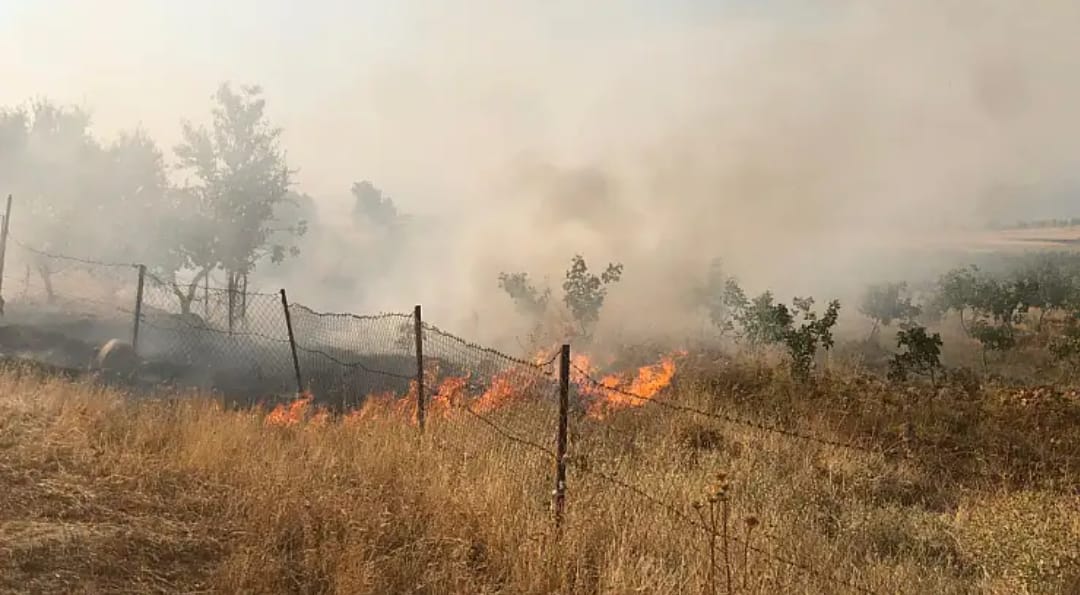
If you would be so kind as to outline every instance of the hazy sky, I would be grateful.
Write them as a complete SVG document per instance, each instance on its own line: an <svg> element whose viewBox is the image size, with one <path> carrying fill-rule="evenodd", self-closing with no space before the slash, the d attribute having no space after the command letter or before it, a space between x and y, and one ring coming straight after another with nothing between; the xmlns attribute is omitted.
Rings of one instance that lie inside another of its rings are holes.
<svg viewBox="0 0 1080 595"><path fill-rule="evenodd" d="M272 118L286 129L286 144L303 188L317 194L343 194L354 179L369 178L411 201L437 194L467 193L485 167L497 168L506 155L525 150L541 151L582 133L583 122L596 115L605 90L627 64L611 64L608 81L595 78L618 46L649 47L640 41L686 35L716 18L783 18L796 13L791 2L675 0L601 1L581 9L581 2L551 2L340 0L297 1L287 0L0 0L0 104L11 105L39 95L92 108L96 129L106 137L122 127L145 126L167 150L176 141L180 118L204 119L212 92L218 82L257 83L265 88ZM475 152L464 172L460 160L445 157Z"/></svg>
<svg viewBox="0 0 1080 595"><path fill-rule="evenodd" d="M405 259L416 266L382 280L387 303L439 302L454 311L492 296L497 271L516 270L559 276L572 252L628 265L620 296L610 304L630 312L677 302L686 282L719 255L752 286L804 292L862 280L863 270L886 276L879 262L917 243L914 235L979 225L985 218L1046 216L1032 206L1032 196L1052 190L1067 196L1080 179L1080 4L1075 0L726 0L447 0L401 1L169 0L0 0L0 104L14 104L38 95L91 107L102 135L141 124L168 150L177 140L180 118L206 120L213 89L222 81L262 84L302 188L320 198L346 198L351 182L369 178L411 212L456 210ZM669 298L653 298L658 288L671 290Z"/></svg>

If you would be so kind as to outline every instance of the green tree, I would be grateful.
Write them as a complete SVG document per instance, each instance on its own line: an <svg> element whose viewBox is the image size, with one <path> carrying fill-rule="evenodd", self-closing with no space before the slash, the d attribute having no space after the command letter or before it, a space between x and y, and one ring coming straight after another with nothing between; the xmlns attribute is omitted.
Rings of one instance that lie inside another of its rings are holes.
<svg viewBox="0 0 1080 595"><path fill-rule="evenodd" d="M947 273L941 278L939 298L945 309L959 312L962 326L968 335L981 343L984 370L987 366L987 353L994 351L1004 353L1017 346L1017 324L1021 322L1038 290L1037 281L1030 278L999 279L980 271L976 266L956 269ZM970 312L970 319L965 321L965 312Z"/></svg>
<svg viewBox="0 0 1080 595"><path fill-rule="evenodd" d="M235 92L229 84L222 84L215 94L211 128L197 127L187 122L183 126L183 142L174 149L181 169L190 176L183 189L181 201L189 210L181 246L177 252L184 267L195 270L194 278L183 289L177 279L177 270L165 271L178 295L192 296L202 278L218 267L226 271L228 287L235 290L263 257L279 263L288 255L298 256L298 247L284 242L272 242L273 237L281 239L283 232L292 237L304 234L303 226L280 227L276 217L278 205L288 199L292 173L286 163L284 151L280 146L281 129L270 125L265 114L266 103L258 86L246 86Z"/></svg>
<svg viewBox="0 0 1080 595"><path fill-rule="evenodd" d="M711 263L703 286L700 291L700 303L704 306L710 321L719 331L721 336L735 331L738 313L744 310L748 304L745 294L734 277L728 276L725 272L722 263L719 259L714 259Z"/></svg>
<svg viewBox="0 0 1080 595"><path fill-rule="evenodd" d="M920 308L914 305L907 291L907 284L903 282L878 284L868 286L860 300L859 312L873 321L870 337L875 337L882 326L889 327L894 321L910 321L919 316L921 312Z"/></svg>
<svg viewBox="0 0 1080 595"><path fill-rule="evenodd" d="M1036 320L1036 330L1041 332L1046 314L1053 311L1069 310L1077 305L1078 291L1075 275L1071 274L1062 266L1061 259L1048 255L1041 255L1021 269L1016 275L1018 287L1023 290L1022 299L1025 308L1038 308L1040 314Z"/></svg>
<svg viewBox="0 0 1080 595"><path fill-rule="evenodd" d="M17 223L13 230L20 242L34 251L28 260L42 278L49 300L56 296L53 287L54 260L43 254L51 253L102 261L147 261L156 255L161 241L154 232L157 222L165 220L161 207L167 185L161 153L151 139L141 131L123 134L111 144L104 145L90 133L90 114L81 108L56 105L44 99L22 107L0 111L0 177L5 183L5 190L15 195Z"/></svg>
<svg viewBox="0 0 1080 595"><path fill-rule="evenodd" d="M542 319L547 310L551 294L550 289L538 290L529 278L527 273L500 273L498 277L498 285L514 302L520 312L538 321Z"/></svg>
<svg viewBox="0 0 1080 595"><path fill-rule="evenodd" d="M912 374L928 376L935 387L937 383L937 376L943 368L940 362L940 353L943 342L939 333L928 334L926 328L920 325L906 324L897 334L897 347L902 350L894 355L890 362L889 378L895 381L904 381Z"/></svg>
<svg viewBox="0 0 1080 595"><path fill-rule="evenodd" d="M750 344L755 346L781 343L794 320L792 313L785 304L775 302L771 291L767 291L752 299L748 300L742 295L742 305L734 314L735 320L741 330L741 337ZM731 292L741 295L741 289L737 292Z"/></svg>
<svg viewBox="0 0 1080 595"><path fill-rule="evenodd" d="M621 278L623 268L622 264L609 263L606 269L598 276L590 272L586 262L581 255L574 255L570 267L566 272L563 285L564 295L563 300L578 326L578 331L585 337L591 336L593 328L599 319L600 311L607 296L607 286L618 282Z"/></svg>
<svg viewBox="0 0 1080 595"><path fill-rule="evenodd" d="M783 335L783 341L791 358L792 374L796 379L804 381L809 379L813 371L815 357L819 346L828 351L834 346L832 330L838 320L840 301L834 300L829 303L824 313L820 317L812 309L815 299L808 297L793 299L794 312L800 319L800 324L796 328L794 315Z"/></svg>

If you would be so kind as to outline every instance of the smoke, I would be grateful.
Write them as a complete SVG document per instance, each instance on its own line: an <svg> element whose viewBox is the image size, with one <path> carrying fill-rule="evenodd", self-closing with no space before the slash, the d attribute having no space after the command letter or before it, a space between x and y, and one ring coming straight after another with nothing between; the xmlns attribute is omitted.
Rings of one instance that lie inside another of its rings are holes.
<svg viewBox="0 0 1080 595"><path fill-rule="evenodd" d="M320 228L346 240L313 242L286 281L303 287L300 299L353 310L400 310L420 301L434 321L488 340L509 340L524 328L494 282L499 271L527 271L557 290L572 254L582 253L597 272L611 260L626 265L624 280L611 291L603 323L605 332L642 335L694 325L688 295L717 256L752 292L771 288L782 294L848 295L863 282L897 276L928 257L923 248L996 219L1024 216L1046 195L1076 190L1080 139L1079 41L1080 5L1069 1L943 0L734 3L722 10L692 2L650 3L490 2L429 2L356 21L355 31L341 31L350 8L327 1L325 20L306 13L300 26L312 36L291 35L283 76L266 67L287 50L260 45L218 69L174 69L176 92L167 107L226 76L245 82L262 73L272 116L283 126L290 158L300 169L300 190L314 194L324 220L339 220L348 207L348 186L370 178L417 218L406 235L380 247L343 224ZM361 249L388 261L377 275L357 264L355 289L334 290L314 271L350 271L340 252ZM143 111L152 132L171 145L165 117ZM370 21L394 31L362 46L344 42L375 35ZM158 88L141 91L142 105L153 105Z"/></svg>

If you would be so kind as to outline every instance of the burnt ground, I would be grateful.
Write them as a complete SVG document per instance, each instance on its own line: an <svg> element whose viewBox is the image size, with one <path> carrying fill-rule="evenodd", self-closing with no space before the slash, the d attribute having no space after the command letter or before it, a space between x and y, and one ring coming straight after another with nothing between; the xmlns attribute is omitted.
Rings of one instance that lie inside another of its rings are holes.
<svg viewBox="0 0 1080 595"><path fill-rule="evenodd" d="M0 325L0 363L22 366L73 379L88 379L120 387L135 394L153 394L176 389L192 388L218 395L224 402L233 406L267 405L294 398L296 391L295 374L287 347L263 344L249 339L194 332L167 340L152 336L140 340L140 351L147 351L133 373L125 375L105 373L95 367L95 358L100 347L113 337L128 340L123 324L89 318L66 319L54 317L47 320L35 320L33 324L11 323ZM317 402L336 410L345 409L359 404L365 395L390 391L404 394L415 371L415 361L411 356L352 353L328 347L318 352L302 352L299 357L304 385L312 391Z"/></svg>

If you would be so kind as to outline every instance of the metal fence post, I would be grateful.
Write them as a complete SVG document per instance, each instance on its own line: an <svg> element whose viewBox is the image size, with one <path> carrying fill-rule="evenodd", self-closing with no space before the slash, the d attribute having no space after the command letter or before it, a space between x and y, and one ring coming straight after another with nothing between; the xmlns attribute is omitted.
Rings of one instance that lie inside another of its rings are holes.
<svg viewBox="0 0 1080 595"><path fill-rule="evenodd" d="M557 528L561 528L562 524L565 503L566 483L566 467L569 397L570 353L570 345L564 344L561 350L559 372L559 414L557 436L556 469L556 483L554 495L555 522Z"/></svg>
<svg viewBox="0 0 1080 595"><path fill-rule="evenodd" d="M424 365L423 356L423 336L422 315L421 306L417 304L414 308L414 322L415 350L417 361L417 373L416 377L417 389L417 421L420 431L423 432L425 425Z"/></svg>
<svg viewBox="0 0 1080 595"><path fill-rule="evenodd" d="M286 291L283 287L280 292L288 334L298 394L303 393L303 386L301 373L297 350Z"/></svg>
<svg viewBox="0 0 1080 595"><path fill-rule="evenodd" d="M138 265L138 277L136 299L134 314L132 341L132 349L137 355L138 351L138 343L141 319L144 291L144 287L146 271L145 265Z"/></svg>
<svg viewBox="0 0 1080 595"><path fill-rule="evenodd" d="M3 277L5 268L7 239L8 239L12 205L13 200L12 195L8 194L5 213L3 217L2 228L0 228L0 315L4 315L4 300L2 294Z"/></svg>

